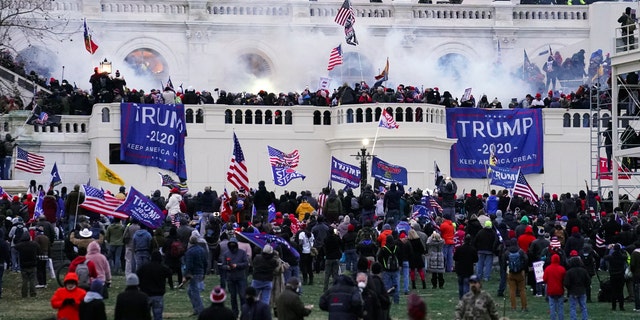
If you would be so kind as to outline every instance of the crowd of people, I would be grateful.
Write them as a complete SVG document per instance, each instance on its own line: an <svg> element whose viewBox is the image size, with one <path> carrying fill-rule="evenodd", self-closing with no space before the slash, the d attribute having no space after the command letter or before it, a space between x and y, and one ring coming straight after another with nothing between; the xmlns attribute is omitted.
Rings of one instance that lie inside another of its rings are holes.
<svg viewBox="0 0 640 320"><path fill-rule="evenodd" d="M346 104L381 103L423 103L438 104L448 107L503 108L560 108L586 109L590 107L589 91L610 84L610 61L609 54L603 55L602 50L596 50L590 56L588 67L585 63L585 51L581 50L564 60L558 50L551 54L550 47L548 61L543 64L542 68L526 59L523 67L516 76L525 80L531 89L532 93L520 98L513 98L509 103L484 95L477 99L473 95L458 97L449 91L434 87L425 88L417 85L399 85L395 88L384 86L382 80L370 86L364 81L352 85L346 83L330 92L326 89L311 90L307 87L300 91L282 92L278 93L261 90L257 93L241 92L236 93L218 89L198 91L191 87L174 87L170 81L160 89L152 89L148 92L138 89L128 87L125 79L118 70L113 74L102 72L97 66L89 80L91 90L84 90L64 79L60 80L53 78L47 80L33 72L26 74L23 65L15 61L11 54L5 51L0 53L0 64L49 90L51 94L40 91L35 99L25 105L19 96L3 95L0 99L0 112L22 109L42 111L53 114L90 115L93 104L114 102L163 103L287 106L302 105L325 106L334 106ZM570 84L573 88L567 92L563 92L557 81L574 80L580 84Z"/></svg>
<svg viewBox="0 0 640 320"><path fill-rule="evenodd" d="M162 319L165 290L185 287L194 315L206 320L212 314L228 316L219 319L270 319L273 313L280 319L302 319L313 311L315 306L303 303L305 287L321 283L324 291L317 305L333 319L389 319L391 306L400 303L401 296L446 288L444 273L456 273L459 303L453 313L456 319L497 319L497 311L491 294L481 288L496 275L500 278L492 287L498 297L508 294L511 310L529 312L528 298L544 296L549 302L551 318L564 313L564 304L567 297L572 320L580 310L583 319L588 319L589 301L611 301L612 310L625 311L624 302L633 302L635 311L640 311L640 229L638 225L639 200L625 209L612 208L595 193L581 191L577 194L542 195L540 202L534 204L505 190L459 195L454 179L446 178L433 190L405 191L404 186L394 184L374 190L369 184L357 196L352 189L338 190L324 188L317 194L304 190L299 193L292 191L277 196L260 182L257 189L233 191L227 198L208 187L193 196L174 187L165 198L159 189L148 197L167 214L164 225L154 230L134 218L126 221L93 213L77 206L85 200L79 186L67 193L66 188L47 190L42 215L34 217L34 195L44 189L33 182L23 199L3 195L0 204L3 224L0 228L0 261L22 275L22 298L36 297L39 288L47 287L46 267L54 241L64 241L66 254L71 263L63 285L50 300L60 319L92 319L105 314L103 299L108 298L112 275L125 274L127 288L118 294L115 310L116 319ZM428 307L420 298L408 296L409 319L424 319ZM204 276L214 273L219 281L210 294L211 305L206 309L200 294L205 289ZM592 277L599 271L609 273L609 279L596 297L592 292ZM273 235L266 244L257 245L247 240L246 233ZM544 268L543 279L536 279L535 268ZM127 197L123 186L114 196L121 199ZM415 210L420 204L429 209L426 213ZM275 206L275 215L268 214L271 203ZM223 305L230 299L230 309Z"/></svg>

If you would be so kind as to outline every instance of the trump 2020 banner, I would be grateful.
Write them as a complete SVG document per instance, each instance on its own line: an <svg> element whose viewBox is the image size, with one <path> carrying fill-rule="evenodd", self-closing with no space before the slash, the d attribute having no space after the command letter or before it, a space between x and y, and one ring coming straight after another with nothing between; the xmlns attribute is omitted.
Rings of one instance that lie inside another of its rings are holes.
<svg viewBox="0 0 640 320"><path fill-rule="evenodd" d="M131 163L161 168L172 171L182 179L187 179L184 147L186 132L186 126L184 105L146 104L121 103L121 149L120 156L121 160Z"/></svg>
<svg viewBox="0 0 640 320"><path fill-rule="evenodd" d="M361 178L360 180L361 171L359 167L348 164L339 160L332 156L331 173L330 177L331 181L333 181L344 184L349 187L354 188L359 187Z"/></svg>
<svg viewBox="0 0 640 320"><path fill-rule="evenodd" d="M376 157L373 157L372 164L372 177L380 179L381 181L390 182L388 183L397 182L406 185L408 184L407 173L406 168L386 162Z"/></svg>
<svg viewBox="0 0 640 320"><path fill-rule="evenodd" d="M497 167L520 168L523 174L539 173L543 172L543 137L542 110L536 109L493 110L465 108L448 108L447 113L447 138L458 139L451 149L451 176L459 178L486 178L489 159L494 154Z"/></svg>
<svg viewBox="0 0 640 320"><path fill-rule="evenodd" d="M125 200L116 210L117 212L121 212L131 217L136 219L141 223L150 228L155 229L163 225L164 215L157 205L151 201L148 197L131 187Z"/></svg>

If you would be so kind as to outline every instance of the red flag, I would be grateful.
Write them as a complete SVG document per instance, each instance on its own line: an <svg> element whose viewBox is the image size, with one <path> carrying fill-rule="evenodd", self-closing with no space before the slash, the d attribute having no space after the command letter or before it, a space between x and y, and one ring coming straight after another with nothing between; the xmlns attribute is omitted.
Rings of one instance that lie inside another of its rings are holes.
<svg viewBox="0 0 640 320"><path fill-rule="evenodd" d="M221 199L220 216L223 221L228 222L230 217L232 213L232 210L230 204L230 198L228 194L226 187L225 189Z"/></svg>
<svg viewBox="0 0 640 320"><path fill-rule="evenodd" d="M91 54L94 54L98 48L97 44L93 42L91 34L88 31L87 25L86 22L86 18L84 21L84 41L86 50Z"/></svg>
<svg viewBox="0 0 640 320"><path fill-rule="evenodd" d="M599 165L598 170L596 173L596 178L599 178L603 180L612 180L613 176L611 170L609 170L608 166L607 159L603 157L602 157L600 158L599 159ZM630 171L619 164L618 169L618 179L630 179L630 175L624 173Z"/></svg>

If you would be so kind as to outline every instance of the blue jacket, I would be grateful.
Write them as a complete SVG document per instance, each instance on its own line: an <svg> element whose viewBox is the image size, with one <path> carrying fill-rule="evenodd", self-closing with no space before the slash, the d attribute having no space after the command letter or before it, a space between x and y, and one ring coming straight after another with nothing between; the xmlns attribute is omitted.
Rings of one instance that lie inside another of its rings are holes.
<svg viewBox="0 0 640 320"><path fill-rule="evenodd" d="M204 275L206 270L207 265L206 254L202 246L198 245L191 245L185 253L185 257L186 275Z"/></svg>

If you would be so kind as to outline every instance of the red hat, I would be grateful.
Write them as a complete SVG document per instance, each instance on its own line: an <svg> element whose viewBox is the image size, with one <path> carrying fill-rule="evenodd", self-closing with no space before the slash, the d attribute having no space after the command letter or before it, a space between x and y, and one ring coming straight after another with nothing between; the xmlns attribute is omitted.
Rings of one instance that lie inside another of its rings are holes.
<svg viewBox="0 0 640 320"><path fill-rule="evenodd" d="M403 231L399 234L399 239L403 239L407 237L406 233Z"/></svg>
<svg viewBox="0 0 640 320"><path fill-rule="evenodd" d="M570 257L578 256L578 252L576 250L572 250L570 253Z"/></svg>
<svg viewBox="0 0 640 320"><path fill-rule="evenodd" d="M14 197L13 195L13 201L19 201L19 196L15 195Z"/></svg>
<svg viewBox="0 0 640 320"><path fill-rule="evenodd" d="M434 87L434 90L437 91L440 89L438 87Z"/></svg>
<svg viewBox="0 0 640 320"><path fill-rule="evenodd" d="M462 224L461 224L457 226L457 230L464 230L465 226Z"/></svg>
<svg viewBox="0 0 640 320"><path fill-rule="evenodd" d="M355 226L353 224L349 224L348 227L348 232L356 231L355 230Z"/></svg>
<svg viewBox="0 0 640 320"><path fill-rule="evenodd" d="M574 226L571 228L571 232L572 234L574 233L578 233L580 232L578 226Z"/></svg>
<svg viewBox="0 0 640 320"><path fill-rule="evenodd" d="M541 93L536 93L535 98L541 98Z"/></svg>
<svg viewBox="0 0 640 320"><path fill-rule="evenodd" d="M605 217L606 216L606 212L605 211L601 211L600 215L602 216L600 217Z"/></svg>
<svg viewBox="0 0 640 320"><path fill-rule="evenodd" d="M551 90L549 90L548 93L548 95L551 95L549 96L553 95L553 91Z"/></svg>
<svg viewBox="0 0 640 320"><path fill-rule="evenodd" d="M558 195L557 194L553 194L552 197L555 201L556 200L558 199Z"/></svg>

